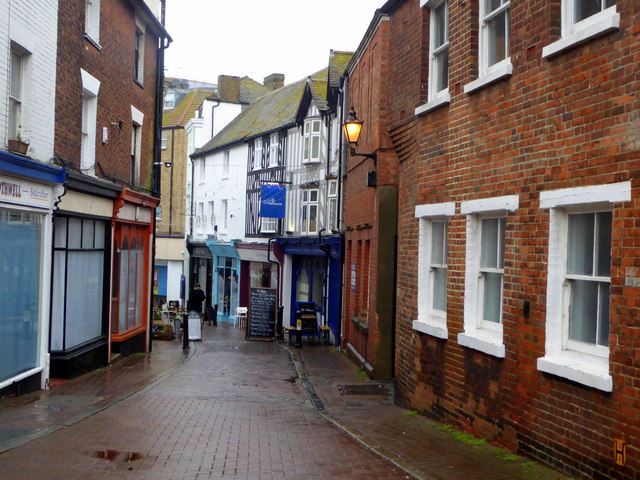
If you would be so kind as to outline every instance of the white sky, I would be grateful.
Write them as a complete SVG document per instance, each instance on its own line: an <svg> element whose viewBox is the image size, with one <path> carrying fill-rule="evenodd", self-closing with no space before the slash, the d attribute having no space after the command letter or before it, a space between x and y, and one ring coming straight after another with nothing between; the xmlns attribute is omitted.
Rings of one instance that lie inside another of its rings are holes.
<svg viewBox="0 0 640 480"><path fill-rule="evenodd" d="M272 73L284 73L286 85L301 79L328 66L330 50L343 51L355 51L363 37L377 9L386 4L385 0L166 0L166 29L174 40L165 53L165 75L213 83L217 83L218 75L248 76L261 83L266 76Z"/></svg>

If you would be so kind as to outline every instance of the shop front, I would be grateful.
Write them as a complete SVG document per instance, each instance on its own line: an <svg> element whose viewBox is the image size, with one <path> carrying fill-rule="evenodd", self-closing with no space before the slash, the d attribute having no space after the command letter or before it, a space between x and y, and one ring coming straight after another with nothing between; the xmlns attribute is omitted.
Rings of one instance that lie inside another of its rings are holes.
<svg viewBox="0 0 640 480"><path fill-rule="evenodd" d="M149 327L152 269L151 255L154 238L154 229L155 209L159 199L125 188L115 202L113 219L114 227L112 254L112 276L110 329L111 335L111 357L115 353L125 354L148 351L149 345Z"/></svg>
<svg viewBox="0 0 640 480"><path fill-rule="evenodd" d="M328 325L335 343L339 343L341 319L340 317L341 305L342 253L342 239L339 235L325 237L280 237L275 241L284 253L284 267L282 276L283 288L284 325L296 326L296 313L301 303L313 303L320 325Z"/></svg>
<svg viewBox="0 0 640 480"><path fill-rule="evenodd" d="M62 197L54 216L54 226L50 349L51 359L51 376L55 378L71 378L83 373L106 365L109 360L109 290L111 282L111 252L113 203L123 188L109 182L70 171L66 183L66 194Z"/></svg>
<svg viewBox="0 0 640 480"><path fill-rule="evenodd" d="M52 218L53 210L64 190L62 185L66 178L66 170L5 152L0 153L0 306L0 393L19 394L47 387L49 377L48 362L49 312L51 290L49 281L51 273Z"/></svg>
<svg viewBox="0 0 640 480"><path fill-rule="evenodd" d="M229 243L218 242L214 240L207 240L206 244L210 251L213 257L214 270L213 285L213 294L212 305L217 305L217 319L218 321L235 323L236 310L239 304L240 261L233 241Z"/></svg>

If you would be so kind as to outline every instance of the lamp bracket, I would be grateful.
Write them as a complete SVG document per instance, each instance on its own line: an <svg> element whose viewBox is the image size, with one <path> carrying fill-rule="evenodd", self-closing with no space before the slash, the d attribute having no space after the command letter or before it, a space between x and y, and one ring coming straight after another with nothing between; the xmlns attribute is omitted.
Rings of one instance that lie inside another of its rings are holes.
<svg viewBox="0 0 640 480"><path fill-rule="evenodd" d="M362 153L356 152L356 151L355 147L351 147L350 152L351 156L359 156L372 159L374 164L374 167L377 168L377 154L375 153Z"/></svg>

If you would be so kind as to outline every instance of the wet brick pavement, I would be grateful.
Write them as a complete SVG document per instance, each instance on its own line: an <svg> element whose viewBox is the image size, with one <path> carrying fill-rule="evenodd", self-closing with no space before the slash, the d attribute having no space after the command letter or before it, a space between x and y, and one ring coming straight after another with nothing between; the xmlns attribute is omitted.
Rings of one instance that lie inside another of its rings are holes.
<svg viewBox="0 0 640 480"><path fill-rule="evenodd" d="M241 332L228 325L204 328L203 342L193 342L191 350L183 354L180 342L156 342L153 354L130 357L110 366L46 391L0 401L0 479L84 480L135 479L263 479L335 479L516 480L565 480L562 475L489 446L456 439L446 428L392 405L392 387L368 380L340 353L331 347L305 344L302 349L288 349L280 343L245 341Z"/></svg>

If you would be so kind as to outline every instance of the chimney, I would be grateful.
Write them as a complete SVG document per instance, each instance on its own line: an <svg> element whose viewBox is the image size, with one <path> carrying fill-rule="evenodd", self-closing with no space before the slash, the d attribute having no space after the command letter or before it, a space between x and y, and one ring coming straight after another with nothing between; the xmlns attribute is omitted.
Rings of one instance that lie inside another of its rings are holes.
<svg viewBox="0 0 640 480"><path fill-rule="evenodd" d="M218 75L218 98L222 101L237 103L241 102L240 101L240 78L235 76L223 75Z"/></svg>
<svg viewBox="0 0 640 480"><path fill-rule="evenodd" d="M278 73L274 73L264 78L263 85L273 91L280 88L284 86L285 76L286 75Z"/></svg>

